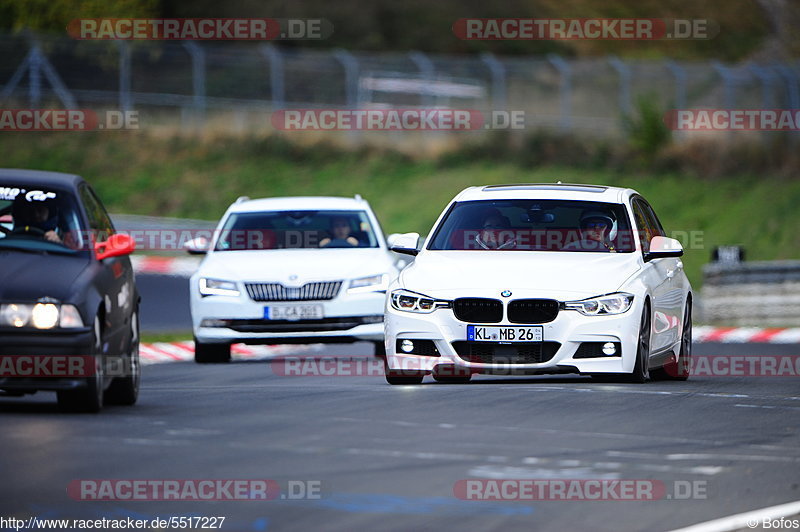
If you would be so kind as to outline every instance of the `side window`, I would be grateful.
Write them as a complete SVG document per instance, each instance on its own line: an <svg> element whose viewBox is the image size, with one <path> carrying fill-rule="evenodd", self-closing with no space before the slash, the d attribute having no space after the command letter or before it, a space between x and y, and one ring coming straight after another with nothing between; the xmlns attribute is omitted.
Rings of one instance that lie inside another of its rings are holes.
<svg viewBox="0 0 800 532"><path fill-rule="evenodd" d="M649 251L651 237L657 235L656 228L652 226L650 221L646 215L645 208L642 201L635 198L632 203L633 212L636 225L641 241L644 254Z"/></svg>
<svg viewBox="0 0 800 532"><path fill-rule="evenodd" d="M104 241L115 232L110 218L99 200L88 185L83 185L80 189L81 202L82 202L86 211L89 221L90 227L95 237L96 241Z"/></svg>
<svg viewBox="0 0 800 532"><path fill-rule="evenodd" d="M666 236L664 229L655 213L650 205L645 201L641 201L644 211L645 215L648 220L648 224L652 227L655 232L652 236Z"/></svg>

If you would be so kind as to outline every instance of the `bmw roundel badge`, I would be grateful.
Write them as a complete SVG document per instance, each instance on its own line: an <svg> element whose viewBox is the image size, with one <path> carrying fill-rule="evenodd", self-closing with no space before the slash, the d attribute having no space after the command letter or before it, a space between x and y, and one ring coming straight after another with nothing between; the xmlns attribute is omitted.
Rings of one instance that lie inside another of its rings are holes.
<svg viewBox="0 0 800 532"><path fill-rule="evenodd" d="M512 294L513 293L509 290L505 290L501 292L501 296L506 297L510 297Z"/></svg>

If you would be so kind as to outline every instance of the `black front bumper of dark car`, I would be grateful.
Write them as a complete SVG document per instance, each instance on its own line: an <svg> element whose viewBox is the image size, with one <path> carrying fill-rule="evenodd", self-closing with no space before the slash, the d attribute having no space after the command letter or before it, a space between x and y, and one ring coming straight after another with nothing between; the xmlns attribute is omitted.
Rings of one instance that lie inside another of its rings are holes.
<svg viewBox="0 0 800 532"><path fill-rule="evenodd" d="M93 334L90 327L68 331L55 331L9 330L5 328L0 329L0 368L2 368L2 359L8 357L64 357L89 355L92 351ZM40 390L48 390L52 391L77 389L86 386L86 377L65 377L17 376L0 373L0 390L15 392L32 392Z"/></svg>

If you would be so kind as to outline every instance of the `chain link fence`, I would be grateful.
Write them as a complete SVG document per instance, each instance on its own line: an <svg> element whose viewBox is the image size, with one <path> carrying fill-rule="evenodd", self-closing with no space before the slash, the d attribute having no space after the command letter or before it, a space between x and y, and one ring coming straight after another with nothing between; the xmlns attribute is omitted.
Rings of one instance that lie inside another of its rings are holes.
<svg viewBox="0 0 800 532"><path fill-rule="evenodd" d="M64 36L25 34L0 34L0 106L37 108L50 107L137 110L154 122L178 124L183 129L193 130L214 125L244 132L270 129L269 112L291 108L350 108L443 107L482 110L524 110L526 129L548 129L588 135L619 135L624 132L623 117L635 112L638 99L646 98L665 111L671 108L799 109L800 105L800 63L732 64L654 60L623 61L615 57L573 59L552 55L544 57L500 57L487 54L461 56L412 53L380 53L284 48L268 43L169 41L77 41ZM140 127L147 127L148 120L142 118Z"/></svg>

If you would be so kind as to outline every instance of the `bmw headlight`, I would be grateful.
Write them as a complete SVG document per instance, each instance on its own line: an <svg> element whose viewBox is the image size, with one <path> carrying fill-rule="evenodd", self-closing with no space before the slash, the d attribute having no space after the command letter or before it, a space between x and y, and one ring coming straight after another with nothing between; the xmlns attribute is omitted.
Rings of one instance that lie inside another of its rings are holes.
<svg viewBox="0 0 800 532"><path fill-rule="evenodd" d="M377 275L367 276L351 280L350 285L348 289L348 293L366 292L375 291L385 291L388 286L388 274L379 274Z"/></svg>
<svg viewBox="0 0 800 532"><path fill-rule="evenodd" d="M230 296L235 297L240 295L240 293L235 282L231 281L208 278L199 278L199 291L201 295L206 296L213 295Z"/></svg>
<svg viewBox="0 0 800 532"><path fill-rule="evenodd" d="M582 314L590 316L601 315L613 315L625 313L631 307L634 297L631 293L615 293L596 297L577 301L563 302L563 308L567 310L576 310Z"/></svg>
<svg viewBox="0 0 800 532"><path fill-rule="evenodd" d="M26 327L40 329L52 329L57 326L61 328L82 328L84 324L76 307L67 304L61 305L49 302L40 302L33 304L12 303L0 305L0 326L9 326L19 328Z"/></svg>
<svg viewBox="0 0 800 532"><path fill-rule="evenodd" d="M436 299L417 293L402 289L391 291L390 299L392 307L397 310L409 312L426 313L432 312L438 308L446 308L450 306L450 301Z"/></svg>

